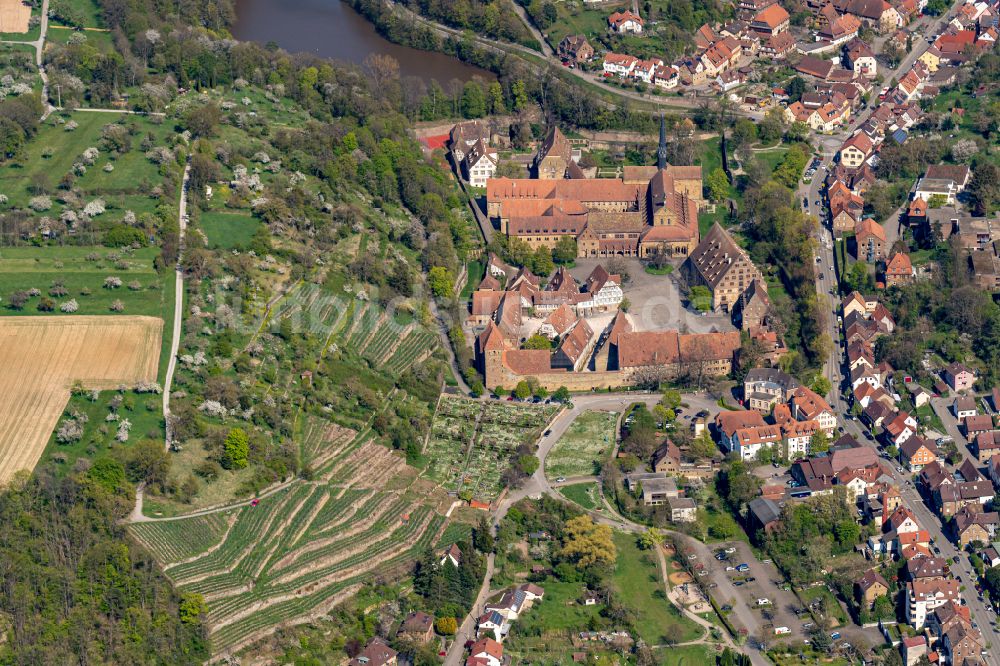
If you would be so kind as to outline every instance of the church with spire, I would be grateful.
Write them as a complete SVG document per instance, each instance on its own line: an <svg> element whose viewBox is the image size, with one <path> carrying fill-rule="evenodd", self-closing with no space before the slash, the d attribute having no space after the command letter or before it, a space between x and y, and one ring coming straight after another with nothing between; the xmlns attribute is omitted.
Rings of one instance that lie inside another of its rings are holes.
<svg viewBox="0 0 1000 666"><path fill-rule="evenodd" d="M620 179L588 178L573 158L572 146L560 130L553 126L540 146L532 165L533 178L518 179L500 178L487 180L487 212L499 225L501 232L523 240L533 248L554 247L561 237L570 236L576 239L579 257L635 256L645 257L661 251L680 257L687 257L699 243L698 211L704 204L702 193L702 170L700 166L673 166L668 163L665 121L661 115L656 166L624 166Z"/></svg>

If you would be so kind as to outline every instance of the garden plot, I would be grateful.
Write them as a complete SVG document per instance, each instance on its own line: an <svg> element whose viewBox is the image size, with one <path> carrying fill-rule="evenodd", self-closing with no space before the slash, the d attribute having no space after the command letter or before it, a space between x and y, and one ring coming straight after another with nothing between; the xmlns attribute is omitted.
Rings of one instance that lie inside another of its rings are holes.
<svg viewBox="0 0 1000 666"><path fill-rule="evenodd" d="M404 463L396 453L372 443L368 432L357 433L310 418L303 426L301 451L310 460L323 460L312 481L298 480L260 499L257 505L222 510L213 514L134 524L129 529L155 556L166 574L181 591L202 594L208 606L207 620L214 653L234 651L287 626L308 621L351 595L376 576L391 576L408 570L419 554L441 542L448 522L436 507L447 504L443 493L409 487L387 491L393 478L403 476Z"/></svg>
<svg viewBox="0 0 1000 666"><path fill-rule="evenodd" d="M557 410L556 406L506 403L491 401L478 401L443 395L440 400L424 455L429 461L425 470L425 476L451 491L460 493L464 496L488 501L494 499L502 489L501 477L510 464L510 459L520 445L533 443Z"/></svg>
<svg viewBox="0 0 1000 666"><path fill-rule="evenodd" d="M617 414L613 412L589 411L579 415L560 438L546 458L545 471L547 476L551 478L562 476L583 476L597 474L602 463L614 446Z"/></svg>

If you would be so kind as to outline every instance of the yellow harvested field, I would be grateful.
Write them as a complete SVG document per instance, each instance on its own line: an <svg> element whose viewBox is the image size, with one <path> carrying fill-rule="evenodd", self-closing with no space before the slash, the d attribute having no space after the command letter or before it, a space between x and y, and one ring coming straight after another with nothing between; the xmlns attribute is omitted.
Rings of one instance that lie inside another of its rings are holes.
<svg viewBox="0 0 1000 666"><path fill-rule="evenodd" d="M0 0L0 32L7 33L26 33L29 28L29 23L31 15L31 6L20 0Z"/></svg>
<svg viewBox="0 0 1000 666"><path fill-rule="evenodd" d="M108 389L156 381L163 325L161 318L137 316L31 316L0 318L0 485L6 483L16 471L34 469L69 399L71 386L79 380L86 388Z"/></svg>

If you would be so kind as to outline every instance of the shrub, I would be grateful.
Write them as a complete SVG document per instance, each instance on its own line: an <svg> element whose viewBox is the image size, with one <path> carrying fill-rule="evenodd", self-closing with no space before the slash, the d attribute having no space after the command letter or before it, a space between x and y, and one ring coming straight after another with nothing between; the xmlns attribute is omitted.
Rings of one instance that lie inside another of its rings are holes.
<svg viewBox="0 0 1000 666"><path fill-rule="evenodd" d="M123 224L119 224L114 226L105 234L103 244L108 247L125 247L137 244L141 246L146 246L146 238L141 230Z"/></svg>
<svg viewBox="0 0 1000 666"><path fill-rule="evenodd" d="M126 309L124 304L121 300L117 299L112 302L110 306L110 310L114 312L122 312Z"/></svg>
<svg viewBox="0 0 1000 666"><path fill-rule="evenodd" d="M121 278L114 276L108 276L105 280L103 286L107 289L114 289L119 288L123 285Z"/></svg>
<svg viewBox="0 0 1000 666"><path fill-rule="evenodd" d="M78 311L78 302L74 299L72 299L66 302L65 302L60 305L60 310L65 313L74 313Z"/></svg>
<svg viewBox="0 0 1000 666"><path fill-rule="evenodd" d="M31 198L28 205L33 211L42 212L51 209L52 205L52 201L50 197L44 195L40 195Z"/></svg>
<svg viewBox="0 0 1000 666"><path fill-rule="evenodd" d="M42 297L37 306L37 310L44 312L49 312L53 311L55 307L55 303L51 298L47 297Z"/></svg>
<svg viewBox="0 0 1000 666"><path fill-rule="evenodd" d="M22 290L13 292L8 298L8 306L12 309L21 310L30 298L27 292Z"/></svg>

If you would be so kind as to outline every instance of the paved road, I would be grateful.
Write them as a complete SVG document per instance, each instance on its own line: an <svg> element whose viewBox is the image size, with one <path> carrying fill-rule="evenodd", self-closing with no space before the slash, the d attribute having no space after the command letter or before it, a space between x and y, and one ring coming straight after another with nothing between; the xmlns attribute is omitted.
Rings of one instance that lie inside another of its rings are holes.
<svg viewBox="0 0 1000 666"><path fill-rule="evenodd" d="M163 387L162 402L162 408L166 426L165 448L169 449L171 441L171 435L169 422L170 410L170 398L172 382L176 366L176 362L183 319L183 271L180 265L180 255L183 251L187 219L186 210L190 171L190 160L184 167L178 217L179 225L179 246L178 263L175 269L175 302L170 353Z"/></svg>

